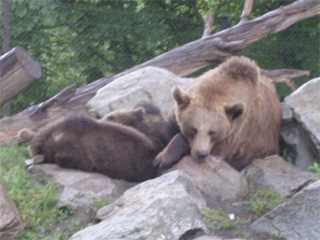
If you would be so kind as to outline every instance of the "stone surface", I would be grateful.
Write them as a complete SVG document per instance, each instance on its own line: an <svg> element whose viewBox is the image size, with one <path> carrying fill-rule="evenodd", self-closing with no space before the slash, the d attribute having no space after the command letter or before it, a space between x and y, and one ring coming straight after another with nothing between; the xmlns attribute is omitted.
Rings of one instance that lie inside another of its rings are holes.
<svg viewBox="0 0 320 240"><path fill-rule="evenodd" d="M176 85L185 85L193 80L190 78L181 78L166 70L155 67L146 67L130 73L115 80L99 90L95 96L88 102L86 107L91 114L97 117L102 117L112 111L119 109L130 109L136 105L139 102L143 100L152 102L157 105L165 116L166 116L172 107L174 102L172 95L172 88Z"/></svg>
<svg viewBox="0 0 320 240"><path fill-rule="evenodd" d="M159 239L166 240L179 239L180 236L191 229L205 229L205 224L200 210L205 206L205 201L189 177L184 173L180 171L173 171L173 172L163 175L155 179L144 182L128 190L113 204L105 207L98 211L97 216L102 222L84 229L73 235L70 239L82 240L116 240L120 239L133 240L150 240Z"/></svg>
<svg viewBox="0 0 320 240"><path fill-rule="evenodd" d="M300 189L306 185L311 183L317 180L317 179L313 173L307 172L300 169L287 162L277 155L273 155L265 158L266 159L259 159L255 160L242 171L245 176L252 180L253 183L258 185L258 187L265 187L270 188L276 192L280 193L284 196L289 196L293 194Z"/></svg>
<svg viewBox="0 0 320 240"><path fill-rule="evenodd" d="M320 78L316 78L309 81L286 98L282 104L283 110L283 118L281 134L287 146L286 155L286 159L298 167L305 170L315 162L320 163L320 85Z"/></svg>
<svg viewBox="0 0 320 240"><path fill-rule="evenodd" d="M244 239L237 238L231 239L227 239L214 236L200 236L202 237L198 237L192 240L242 240Z"/></svg>
<svg viewBox="0 0 320 240"><path fill-rule="evenodd" d="M248 187L246 179L241 173L236 170L226 163L214 157L208 157L205 161L201 162L197 162L190 156L184 156L178 163L168 170L169 172L178 169L183 171L187 173L193 180L197 186L208 198L207 198L210 202L210 204L217 205L226 201L230 200L234 200L242 197L248 193Z"/></svg>
<svg viewBox="0 0 320 240"><path fill-rule="evenodd" d="M115 200L125 191L136 184L130 183L119 180L114 180L104 175L97 173L92 173L71 169L62 168L55 164L41 164L35 166L29 170L29 174L41 181L45 177L51 177L57 186L59 195L60 197L56 207L60 208L71 207L74 211L77 218L81 224L88 223L94 218L95 212L95 202L100 201L111 202Z"/></svg>
<svg viewBox="0 0 320 240"><path fill-rule="evenodd" d="M0 239L3 240L12 240L19 232L23 230L24 226L20 216L20 214L15 204L10 196L6 187L2 181L1 177L0 179Z"/></svg>
<svg viewBox="0 0 320 240"><path fill-rule="evenodd" d="M254 222L250 227L253 231L259 234L276 234L281 235L284 239L291 240L314 239L319 239L320 233L320 180L311 184L298 193L294 195L291 199L284 203Z"/></svg>

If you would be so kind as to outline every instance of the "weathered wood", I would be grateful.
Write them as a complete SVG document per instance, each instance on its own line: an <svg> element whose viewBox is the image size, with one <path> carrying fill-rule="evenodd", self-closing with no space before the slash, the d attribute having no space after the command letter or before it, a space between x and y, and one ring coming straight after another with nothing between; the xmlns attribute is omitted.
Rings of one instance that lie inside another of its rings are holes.
<svg viewBox="0 0 320 240"><path fill-rule="evenodd" d="M35 81L41 77L42 73L41 68L38 62L34 61L30 56L22 47L16 47L0 57L0 106L7 102L16 96L29 86Z"/></svg>
<svg viewBox="0 0 320 240"><path fill-rule="evenodd" d="M211 34L214 20L213 18L213 14L209 11L206 17L204 28L204 29L203 33L202 38L209 36Z"/></svg>
<svg viewBox="0 0 320 240"><path fill-rule="evenodd" d="M241 18L241 22L244 22L249 20L249 17L251 13L253 6L253 0L245 0L244 8L242 14Z"/></svg>
<svg viewBox="0 0 320 240"><path fill-rule="evenodd" d="M280 69L278 70L261 70L261 73L271 79L275 82L284 82L291 79L303 76L308 76L310 75L310 71L301 70L295 69Z"/></svg>
<svg viewBox="0 0 320 240"><path fill-rule="evenodd" d="M267 70L261 70L261 73L265 76L270 80L274 82L277 82L284 83L291 92L295 91L297 88L293 80L293 78L295 78L303 76L308 76L310 75L310 71L306 71L294 69L281 69L279 70L275 70L271 71Z"/></svg>
<svg viewBox="0 0 320 240"><path fill-rule="evenodd" d="M15 139L18 132L23 126L35 130L51 121L56 120L64 116L73 111L85 111L85 105L95 94L98 90L119 77L146 66L155 66L167 69L180 76L185 76L211 64L221 62L234 53L245 49L248 45L265 37L270 34L278 32L301 20L320 14L320 2L317 0L300 0L286 6L270 12L256 19L241 22L237 25L201 39L189 43L163 54L148 61L118 74L110 78L103 78L87 85L76 90L75 96L60 106L52 106L46 109L46 118L36 121L31 118L32 113L42 105L40 104L32 107L14 116L3 118L0 122L0 145L6 143Z"/></svg>
<svg viewBox="0 0 320 240"><path fill-rule="evenodd" d="M185 76L213 63L220 62L222 61L233 53L243 50L250 44L259 40L273 33L276 33L283 30L293 24L304 19L314 16L319 15L320 11L320 1L316 0L306 0L302 1L297 1L287 6L281 7L258 18L240 23L234 26L207 37L189 43L165 53L146 62L136 67L147 66L155 66L167 69L180 76Z"/></svg>
<svg viewBox="0 0 320 240"><path fill-rule="evenodd" d="M74 96L76 91L76 85L74 84L72 84L53 97L42 103L41 103L39 107L37 107L31 115L30 118L35 121L43 120L47 116L46 111L49 107L53 107L62 105L64 103Z"/></svg>

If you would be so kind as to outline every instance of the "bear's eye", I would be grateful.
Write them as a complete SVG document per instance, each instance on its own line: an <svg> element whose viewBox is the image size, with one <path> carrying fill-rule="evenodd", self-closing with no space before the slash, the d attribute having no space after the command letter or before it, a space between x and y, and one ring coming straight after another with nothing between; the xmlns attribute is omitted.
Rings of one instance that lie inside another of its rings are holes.
<svg viewBox="0 0 320 240"><path fill-rule="evenodd" d="M197 129L193 127L191 129L191 134L193 135L197 134Z"/></svg>
<svg viewBox="0 0 320 240"><path fill-rule="evenodd" d="M218 134L214 131L209 131L208 134L211 138L215 138L217 135Z"/></svg>
<svg viewBox="0 0 320 240"><path fill-rule="evenodd" d="M115 119L115 117L113 116L109 116L108 115L107 120L112 121L116 120Z"/></svg>

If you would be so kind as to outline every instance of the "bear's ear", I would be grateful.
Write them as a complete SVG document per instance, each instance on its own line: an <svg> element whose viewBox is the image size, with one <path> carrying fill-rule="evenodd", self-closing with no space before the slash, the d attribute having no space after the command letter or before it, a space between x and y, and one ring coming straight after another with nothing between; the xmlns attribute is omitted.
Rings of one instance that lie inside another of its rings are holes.
<svg viewBox="0 0 320 240"><path fill-rule="evenodd" d="M31 130L26 128L23 128L23 129L19 131L18 136L19 140L25 142L29 142L34 138L35 134L36 133Z"/></svg>
<svg viewBox="0 0 320 240"><path fill-rule="evenodd" d="M180 109L186 107L189 103L191 99L191 97L178 86L175 86L173 89L173 96L178 105L178 106Z"/></svg>
<svg viewBox="0 0 320 240"><path fill-rule="evenodd" d="M236 104L228 106L225 107L225 111L230 121L234 120L240 116L242 115L245 110L245 104L241 103L237 103L239 104Z"/></svg>
<svg viewBox="0 0 320 240"><path fill-rule="evenodd" d="M138 120L143 120L144 114L145 116L145 110L141 107L137 107L139 108L135 109L135 115Z"/></svg>

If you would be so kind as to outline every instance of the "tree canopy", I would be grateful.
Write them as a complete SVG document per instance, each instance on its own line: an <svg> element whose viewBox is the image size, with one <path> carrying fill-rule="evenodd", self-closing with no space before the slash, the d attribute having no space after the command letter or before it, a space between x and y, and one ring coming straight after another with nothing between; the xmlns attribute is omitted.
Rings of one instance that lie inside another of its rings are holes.
<svg viewBox="0 0 320 240"><path fill-rule="evenodd" d="M200 1L190 0L48 0L11 0L11 24L11 47L20 46L26 49L41 65L43 73L43 77L20 96L12 102L14 114L29 106L42 101L54 95L67 86L73 83L82 86L103 77L111 76L160 54L201 37L205 18L208 11L213 13L215 21L213 32L219 31L223 24L222 19L228 18L228 27L233 26L239 22L243 6L243 1L223 0L206 0ZM295 24L291 27L277 34L268 37L251 45L244 51L238 54L248 56L253 59L264 69L297 68L311 71L311 78L320 74L319 65L319 17L314 17ZM254 18L279 7L293 2L293 0L256 0L250 17ZM287 93L279 84L279 94L284 97ZM298 86L308 79L305 78L298 82Z"/></svg>

